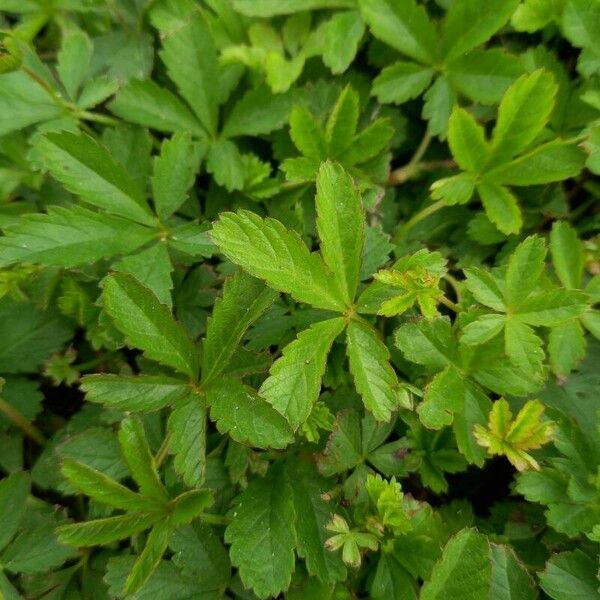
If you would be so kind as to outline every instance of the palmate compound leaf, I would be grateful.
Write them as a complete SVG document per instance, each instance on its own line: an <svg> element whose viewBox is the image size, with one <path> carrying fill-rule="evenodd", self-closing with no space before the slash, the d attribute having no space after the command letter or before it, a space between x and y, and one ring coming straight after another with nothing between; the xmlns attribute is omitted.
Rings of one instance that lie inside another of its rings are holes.
<svg viewBox="0 0 600 600"><path fill-rule="evenodd" d="M306 421L314 404L317 400L321 389L321 381L325 371L328 354L335 339L345 328L345 320L340 317L319 322L298 334L297 338L282 350L282 355L271 367L269 376L262 384L258 394L263 398L285 417L291 428L295 430Z"/></svg>
<svg viewBox="0 0 600 600"><path fill-rule="evenodd" d="M225 541L230 544L230 556L233 565L237 567L243 584L252 589L259 598L266 598L277 595L289 586L294 568L294 550L296 543L294 496L293 486L282 466L272 466L265 478L254 478L240 497L232 515L233 519L225 531Z"/></svg>
<svg viewBox="0 0 600 600"><path fill-rule="evenodd" d="M129 344L142 350L147 357L160 363L169 366L194 380L198 375L198 353L194 344L180 324L176 322L167 308L159 302L155 295L132 276L124 273L113 273L104 280L102 299L105 308L119 330L124 333Z"/></svg>
<svg viewBox="0 0 600 600"><path fill-rule="evenodd" d="M251 212L242 210L237 213L221 213L219 220L213 226L211 236L225 256L255 277L265 280L270 287L290 294L298 301L307 303L319 308L343 312L345 306L342 294L331 273L319 255L311 252L296 232L287 230L279 221L271 218L264 219Z"/></svg>
<svg viewBox="0 0 600 600"><path fill-rule="evenodd" d="M6 235L0 238L0 266L7 266L18 263L34 263L52 266L73 267L93 263L99 260L121 254L128 254L152 240L156 235L156 231L117 216L101 214L79 206L66 207L49 206L47 214L37 213L22 216L15 225L6 229Z"/></svg>
<svg viewBox="0 0 600 600"><path fill-rule="evenodd" d="M475 425L474 434L479 444L487 448L489 453L493 455L505 455L512 464L520 471L530 468L539 469L538 462L525 451L537 449L551 440L556 427L552 421L542 421L541 418L544 412L544 405L538 400L528 400L514 419L508 403L505 399L502 398L493 403L487 429L479 425Z"/></svg>

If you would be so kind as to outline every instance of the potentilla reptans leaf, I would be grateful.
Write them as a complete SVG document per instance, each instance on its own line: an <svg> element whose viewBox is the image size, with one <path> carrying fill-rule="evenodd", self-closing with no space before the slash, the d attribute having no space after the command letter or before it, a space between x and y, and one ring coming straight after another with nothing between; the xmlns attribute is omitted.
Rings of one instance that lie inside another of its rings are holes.
<svg viewBox="0 0 600 600"><path fill-rule="evenodd" d="M130 344L144 351L147 357L172 368L195 380L198 373L198 353L194 344L180 324L176 322L167 308L161 304L153 293L130 275L121 273L113 273L104 281L103 296L104 306L116 325L125 335Z"/></svg>

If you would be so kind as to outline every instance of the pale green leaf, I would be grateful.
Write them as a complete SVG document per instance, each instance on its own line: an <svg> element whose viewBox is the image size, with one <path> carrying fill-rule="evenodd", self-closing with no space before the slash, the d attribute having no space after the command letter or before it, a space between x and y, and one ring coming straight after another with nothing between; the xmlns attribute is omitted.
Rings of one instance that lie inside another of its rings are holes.
<svg viewBox="0 0 600 600"><path fill-rule="evenodd" d="M583 328L577 319L572 319L552 328L549 335L548 350L551 365L554 372L560 377L567 376L585 356L586 344Z"/></svg>
<svg viewBox="0 0 600 600"><path fill-rule="evenodd" d="M245 172L241 154L236 144L229 140L225 139L219 139L211 144L208 151L206 165L207 171L212 174L216 183L224 187L229 191L240 190L244 188L244 182Z"/></svg>
<svg viewBox="0 0 600 600"><path fill-rule="evenodd" d="M6 546L18 529L22 518L25 513L27 497L30 489L30 480L28 474L23 472L19 472L8 475L0 481L0 550Z"/></svg>
<svg viewBox="0 0 600 600"><path fill-rule="evenodd" d="M580 316L589 306L589 297L583 292L560 289L555 290L530 296L522 302L518 303L515 313L519 320L533 326L539 326L552 327L572 318Z"/></svg>
<svg viewBox="0 0 600 600"><path fill-rule="evenodd" d="M597 562L579 550L574 550L554 555L546 564L545 569L539 574L541 587L553 600L572 600L576 598L580 600L596 600L598 595Z"/></svg>
<svg viewBox="0 0 600 600"><path fill-rule="evenodd" d="M537 600L537 594L535 582L512 548L502 545L490 544L490 556L492 567L489 598L495 600Z"/></svg>
<svg viewBox="0 0 600 600"><path fill-rule="evenodd" d="M350 65L355 57L358 50L359 44L364 34L365 29L365 25L360 15L357 11L348 11L335 13L325 27L323 43L323 63L335 74L339 74L344 72Z"/></svg>
<svg viewBox="0 0 600 600"><path fill-rule="evenodd" d="M346 86L338 98L329 116L326 127L326 137L329 155L335 157L347 149L351 144L355 136L359 118L360 108L358 93L350 86Z"/></svg>
<svg viewBox="0 0 600 600"><path fill-rule="evenodd" d="M57 71L64 86L71 99L75 101L78 92L87 75L93 48L91 41L85 32L77 29L73 29L65 34L57 57Z"/></svg>
<svg viewBox="0 0 600 600"><path fill-rule="evenodd" d="M508 318L505 322L505 346L506 354L514 364L533 374L539 373L542 369L542 364L545 356L542 346L542 340L535 333L531 327L513 318Z"/></svg>
<svg viewBox="0 0 600 600"><path fill-rule="evenodd" d="M292 110L290 116L290 135L294 144L305 157L312 158L320 161L327 157L327 141L323 130L317 120L307 108L303 106L295 106Z"/></svg>

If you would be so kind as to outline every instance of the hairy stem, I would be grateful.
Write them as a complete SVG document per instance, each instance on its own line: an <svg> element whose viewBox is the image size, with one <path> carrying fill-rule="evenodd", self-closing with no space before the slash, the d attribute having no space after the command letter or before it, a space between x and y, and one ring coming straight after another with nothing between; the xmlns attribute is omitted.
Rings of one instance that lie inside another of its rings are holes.
<svg viewBox="0 0 600 600"><path fill-rule="evenodd" d="M0 399L0 412L6 416L15 426L22 430L25 435L37 443L42 446L46 444L47 440L40 430L11 405L2 399Z"/></svg>

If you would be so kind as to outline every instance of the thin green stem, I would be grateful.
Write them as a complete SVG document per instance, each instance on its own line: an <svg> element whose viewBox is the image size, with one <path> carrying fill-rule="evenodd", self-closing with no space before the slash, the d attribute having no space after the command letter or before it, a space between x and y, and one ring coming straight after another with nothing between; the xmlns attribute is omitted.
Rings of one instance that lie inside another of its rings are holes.
<svg viewBox="0 0 600 600"><path fill-rule="evenodd" d="M447 281L453 289L456 296L458 302L460 303L461 297L460 282L455 278L451 275L447 273L442 278Z"/></svg>
<svg viewBox="0 0 600 600"><path fill-rule="evenodd" d="M165 437L155 457L155 461L157 468L161 466L165 459L168 454L170 443L171 438L171 434L172 433L168 432Z"/></svg>
<svg viewBox="0 0 600 600"><path fill-rule="evenodd" d="M118 120L110 116L88 111L78 111L75 115L76 117L90 121L108 125L116 125L120 122Z"/></svg>
<svg viewBox="0 0 600 600"><path fill-rule="evenodd" d="M456 313L460 312L460 309L458 305L450 300L444 296L442 296L438 298L438 302L442 304L451 310Z"/></svg>
<svg viewBox="0 0 600 600"><path fill-rule="evenodd" d="M411 229L417 224L423 220L446 206L442 199L429 205L420 211L416 213L398 229L395 235L395 242L397 243L404 238Z"/></svg>
<svg viewBox="0 0 600 600"><path fill-rule="evenodd" d="M15 426L22 430L24 434L37 443L42 446L46 444L47 441L45 437L35 425L12 406L0 398L0 412L4 414Z"/></svg>
<svg viewBox="0 0 600 600"><path fill-rule="evenodd" d="M198 517L206 523L218 525L227 525L231 522L231 518L222 515L218 515L210 513L201 513Z"/></svg>

